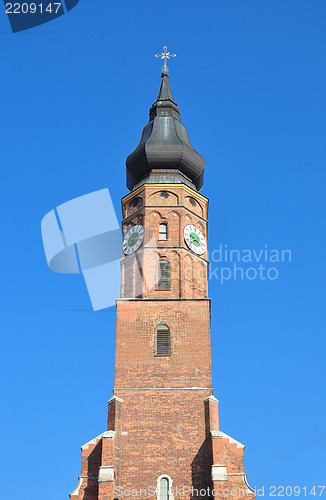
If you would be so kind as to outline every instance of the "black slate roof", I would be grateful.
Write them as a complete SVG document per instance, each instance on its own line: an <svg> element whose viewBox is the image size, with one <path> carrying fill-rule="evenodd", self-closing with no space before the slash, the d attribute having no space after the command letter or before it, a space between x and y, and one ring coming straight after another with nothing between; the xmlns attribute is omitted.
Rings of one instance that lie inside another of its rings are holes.
<svg viewBox="0 0 326 500"><path fill-rule="evenodd" d="M181 124L180 111L173 99L168 77L167 71L163 71L160 89L156 101L150 109L149 116L149 123L144 127L140 141L137 147L126 159L127 177L127 187L131 190L153 171L157 170L168 169L170 172L176 170L188 178L197 190L201 189L203 185L203 181L205 161L195 150L192 146L189 140L186 128Z"/></svg>

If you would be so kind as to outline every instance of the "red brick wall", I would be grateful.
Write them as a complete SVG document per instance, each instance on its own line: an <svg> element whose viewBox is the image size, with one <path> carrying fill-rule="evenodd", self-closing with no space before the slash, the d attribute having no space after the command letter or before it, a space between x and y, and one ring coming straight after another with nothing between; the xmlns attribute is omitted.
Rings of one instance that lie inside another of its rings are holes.
<svg viewBox="0 0 326 500"><path fill-rule="evenodd" d="M139 489L157 485L157 480L160 475L167 474L173 479L173 487L183 487L206 488L210 483L209 475L210 465L206 463L206 437L203 401L212 391L198 390L126 391L118 390L116 394L124 400L122 404L120 457L121 470L117 479L121 488ZM186 494L184 498L189 498L190 494ZM146 494L141 497L146 499Z"/></svg>
<svg viewBox="0 0 326 500"><path fill-rule="evenodd" d="M117 329L115 363L115 388L144 387L211 387L210 330L210 300L175 300L161 301L133 300L131 301L117 301ZM155 357L155 339L156 327L161 324L165 324L170 328L171 342L171 356Z"/></svg>

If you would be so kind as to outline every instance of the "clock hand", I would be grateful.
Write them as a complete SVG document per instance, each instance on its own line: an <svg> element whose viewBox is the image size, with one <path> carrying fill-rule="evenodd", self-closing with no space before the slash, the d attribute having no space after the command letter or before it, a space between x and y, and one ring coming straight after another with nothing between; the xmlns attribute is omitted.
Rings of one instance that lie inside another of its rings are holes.
<svg viewBox="0 0 326 500"><path fill-rule="evenodd" d="M196 238L192 237L191 238L191 243L195 241L200 245L202 245L201 241Z"/></svg>

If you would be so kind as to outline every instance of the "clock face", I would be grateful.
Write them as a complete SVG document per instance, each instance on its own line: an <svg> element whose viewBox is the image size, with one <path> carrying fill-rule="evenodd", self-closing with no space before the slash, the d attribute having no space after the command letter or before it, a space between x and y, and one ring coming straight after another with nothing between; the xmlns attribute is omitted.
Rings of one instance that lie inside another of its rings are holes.
<svg viewBox="0 0 326 500"><path fill-rule="evenodd" d="M206 249L206 243L205 238L201 231L195 226L191 224L189 224L184 227L184 235L185 241L190 250L196 254L201 255L205 253Z"/></svg>
<svg viewBox="0 0 326 500"><path fill-rule="evenodd" d="M142 243L144 236L144 229L142 225L135 225L128 231L123 240L123 250L126 255L128 255L134 252L139 248Z"/></svg>

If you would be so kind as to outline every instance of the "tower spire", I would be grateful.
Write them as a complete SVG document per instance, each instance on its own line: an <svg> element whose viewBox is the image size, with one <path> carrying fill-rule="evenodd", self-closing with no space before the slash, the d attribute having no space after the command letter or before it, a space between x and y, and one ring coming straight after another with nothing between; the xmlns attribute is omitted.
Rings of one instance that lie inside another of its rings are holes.
<svg viewBox="0 0 326 500"><path fill-rule="evenodd" d="M174 102L169 82L169 74L163 71L162 72L161 77L162 79L159 91L157 96L156 101L164 101L169 100L173 102Z"/></svg>
<svg viewBox="0 0 326 500"><path fill-rule="evenodd" d="M185 183L199 191L203 185L204 168L205 164L204 160L196 151L190 143L185 126L181 124L180 110L174 101L170 87L167 60L177 55L167 51L167 47L165 45L162 53L154 55L164 60L161 76L162 80L156 100L149 111L149 123L145 125L138 147L126 158L127 178L127 186L131 190L145 182L178 183Z"/></svg>

